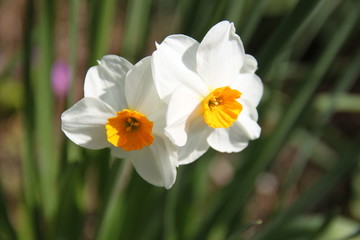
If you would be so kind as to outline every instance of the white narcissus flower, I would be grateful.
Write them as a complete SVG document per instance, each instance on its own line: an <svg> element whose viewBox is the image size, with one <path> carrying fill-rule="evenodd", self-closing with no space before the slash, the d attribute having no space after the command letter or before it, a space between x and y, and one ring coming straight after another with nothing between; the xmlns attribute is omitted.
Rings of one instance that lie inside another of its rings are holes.
<svg viewBox="0 0 360 240"><path fill-rule="evenodd" d="M263 94L263 85L260 79L255 73L257 66L257 61L251 56L246 54L239 36L235 32L234 24L227 21L222 21L211 28L204 38L201 43L185 35L174 35L167 37L159 46L157 43L157 49L153 54L153 74L156 86L161 98L169 103L167 115L165 132L172 142L181 147L179 151L179 164L186 164L193 161L206 152L209 146L221 152L238 152L244 149L248 144L249 140L255 139L259 137L261 129L257 123L258 116L256 108Z"/></svg>
<svg viewBox="0 0 360 240"><path fill-rule="evenodd" d="M154 85L151 72L151 62L150 57L145 58L134 66L124 59L114 55L103 56L98 65L90 68L85 78L84 93L84 98L62 114L62 130L73 142L85 148L94 149L110 148L113 156L131 160L137 172L148 182L157 186L163 186L168 189L172 186L176 178L177 154L177 149L164 134L165 120L164 121L167 106L159 97Z"/></svg>

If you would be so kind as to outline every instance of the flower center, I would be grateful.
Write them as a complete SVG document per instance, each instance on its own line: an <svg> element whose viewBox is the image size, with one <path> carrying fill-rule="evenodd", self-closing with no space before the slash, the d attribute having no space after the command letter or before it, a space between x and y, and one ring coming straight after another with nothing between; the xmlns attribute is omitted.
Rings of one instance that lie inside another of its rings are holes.
<svg viewBox="0 0 360 240"><path fill-rule="evenodd" d="M240 92L229 87L222 87L214 90L203 100L204 118L205 122L212 128L227 128L231 126L233 122L237 120L238 116L242 110L242 106L236 99L240 98L241 94Z"/></svg>
<svg viewBox="0 0 360 240"><path fill-rule="evenodd" d="M118 114L114 117L109 118L106 124L106 128L107 140L116 147L120 147L126 151L138 150L143 148L144 146L148 146L152 144L154 137L152 134L153 122L149 121L146 116L138 112L126 109L116 113Z"/></svg>

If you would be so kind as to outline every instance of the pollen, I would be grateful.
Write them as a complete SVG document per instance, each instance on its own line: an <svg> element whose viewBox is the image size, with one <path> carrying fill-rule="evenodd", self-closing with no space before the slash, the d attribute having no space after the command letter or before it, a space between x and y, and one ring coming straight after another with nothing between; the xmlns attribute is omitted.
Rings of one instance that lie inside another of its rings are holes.
<svg viewBox="0 0 360 240"><path fill-rule="evenodd" d="M214 90L203 100L204 120L210 127L215 128L227 128L231 126L237 119L242 110L242 105L237 101L241 96L240 92L229 87L222 87Z"/></svg>
<svg viewBox="0 0 360 240"><path fill-rule="evenodd" d="M127 121L126 128L124 129L128 132L132 131L136 129L140 126L140 123L137 121L138 120L132 117L128 117L126 121Z"/></svg>
<svg viewBox="0 0 360 240"><path fill-rule="evenodd" d="M123 149L126 151L139 150L146 146L150 146L154 140L154 136L152 134L153 122L149 120L146 116L138 112L126 109L116 113L118 114L114 117L109 118L106 124L106 129L107 139L111 144L115 146Z"/></svg>

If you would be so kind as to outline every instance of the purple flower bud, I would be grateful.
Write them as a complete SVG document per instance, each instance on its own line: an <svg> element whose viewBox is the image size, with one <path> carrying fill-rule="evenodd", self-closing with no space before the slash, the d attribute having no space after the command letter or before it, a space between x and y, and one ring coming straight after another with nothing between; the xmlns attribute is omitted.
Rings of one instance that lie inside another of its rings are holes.
<svg viewBox="0 0 360 240"><path fill-rule="evenodd" d="M61 99L65 97L68 91L70 85L71 79L71 73L69 65L65 62L61 60L56 60L54 64L53 64L51 76L53 90L57 98L61 98Z"/></svg>

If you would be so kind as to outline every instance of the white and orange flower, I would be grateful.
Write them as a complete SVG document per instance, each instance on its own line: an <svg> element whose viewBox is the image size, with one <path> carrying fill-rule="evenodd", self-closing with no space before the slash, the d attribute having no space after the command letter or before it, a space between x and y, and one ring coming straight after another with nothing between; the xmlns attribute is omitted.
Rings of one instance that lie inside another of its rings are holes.
<svg viewBox="0 0 360 240"><path fill-rule="evenodd" d="M249 140L255 139L259 137L261 129L257 122L258 117L256 108L263 94L263 85L260 79L255 73L257 66L257 61L251 56L246 54L239 36L235 32L234 24L227 21L222 21L210 29L201 43L185 35L172 35L166 38L157 48L152 57L153 75L156 87L161 98L169 104L166 119L166 133L173 143L181 147L179 151L179 164L186 164L195 160L208 150L209 146L221 152L238 152L244 149L248 144Z"/></svg>
<svg viewBox="0 0 360 240"><path fill-rule="evenodd" d="M94 149L110 148L113 156L131 160L137 172L148 182L157 186L163 186L168 189L172 186L176 178L177 154L177 149L164 134L165 121L164 117L168 107L158 96L152 77L150 57L145 58L134 66L124 59L113 55L105 56L99 61L99 65L91 68L86 75L84 89L84 98L62 114L62 130L73 142L85 148Z"/></svg>

